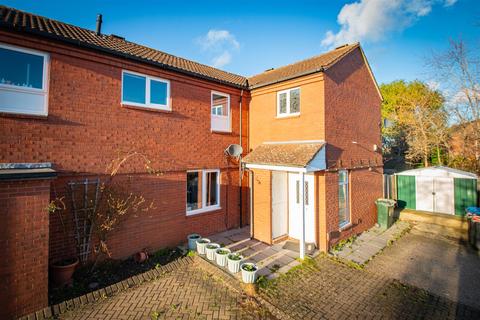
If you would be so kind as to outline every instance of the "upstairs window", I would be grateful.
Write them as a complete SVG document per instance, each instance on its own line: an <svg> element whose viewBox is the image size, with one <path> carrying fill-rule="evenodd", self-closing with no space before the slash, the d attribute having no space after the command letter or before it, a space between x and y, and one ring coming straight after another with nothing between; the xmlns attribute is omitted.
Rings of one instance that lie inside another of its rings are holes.
<svg viewBox="0 0 480 320"><path fill-rule="evenodd" d="M47 103L48 99L47 88L47 76L48 54L28 49L8 45L0 44L0 112L37 115L47 115Z"/></svg>
<svg viewBox="0 0 480 320"><path fill-rule="evenodd" d="M231 132L230 117L230 95L218 92L211 92L211 130L221 132Z"/></svg>
<svg viewBox="0 0 480 320"><path fill-rule="evenodd" d="M122 76L122 104L163 110L171 110L170 105L170 81L128 71L123 71Z"/></svg>
<svg viewBox="0 0 480 320"><path fill-rule="evenodd" d="M300 88L293 88L295 89L290 89L278 92L277 95L277 117L284 117L298 115L300 114Z"/></svg>
<svg viewBox="0 0 480 320"><path fill-rule="evenodd" d="M349 179L347 170L339 170L338 175L339 181L338 179L339 187L338 185L339 190L338 194L339 208L339 226L342 227L350 223L349 200Z"/></svg>
<svg viewBox="0 0 480 320"><path fill-rule="evenodd" d="M196 170L187 172L187 203L186 207L187 215L191 215L211 210L215 210L219 208L220 180L220 170Z"/></svg>

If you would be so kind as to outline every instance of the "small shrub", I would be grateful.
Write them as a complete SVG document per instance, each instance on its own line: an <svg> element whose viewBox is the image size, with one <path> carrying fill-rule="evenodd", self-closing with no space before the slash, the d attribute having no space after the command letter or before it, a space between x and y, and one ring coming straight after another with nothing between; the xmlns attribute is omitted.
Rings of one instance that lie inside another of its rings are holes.
<svg viewBox="0 0 480 320"><path fill-rule="evenodd" d="M242 266L242 269L249 272L252 272L257 270L257 267L254 265L250 264L246 264Z"/></svg>

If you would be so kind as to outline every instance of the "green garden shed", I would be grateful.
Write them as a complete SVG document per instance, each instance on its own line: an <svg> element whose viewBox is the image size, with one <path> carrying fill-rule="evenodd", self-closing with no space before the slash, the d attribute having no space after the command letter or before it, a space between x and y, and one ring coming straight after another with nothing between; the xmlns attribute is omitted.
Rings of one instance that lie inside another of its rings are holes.
<svg viewBox="0 0 480 320"><path fill-rule="evenodd" d="M435 166L404 171L396 174L397 203L399 207L417 210L435 212L456 215L464 215L466 207L473 206L477 206L477 175L467 172L443 166Z"/></svg>

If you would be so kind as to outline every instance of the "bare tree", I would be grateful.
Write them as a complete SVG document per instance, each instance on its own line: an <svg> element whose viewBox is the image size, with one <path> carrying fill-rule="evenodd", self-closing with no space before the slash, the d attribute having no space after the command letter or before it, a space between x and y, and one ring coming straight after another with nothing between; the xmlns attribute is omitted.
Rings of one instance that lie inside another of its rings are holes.
<svg viewBox="0 0 480 320"><path fill-rule="evenodd" d="M433 54L429 62L434 78L444 87L447 98L447 107L451 117L451 121L455 126L456 133L466 142L459 145L461 149L455 151L469 162L473 160L478 163L480 159L480 52L479 48L471 48L461 39L459 40L451 40L447 51L437 54Z"/></svg>

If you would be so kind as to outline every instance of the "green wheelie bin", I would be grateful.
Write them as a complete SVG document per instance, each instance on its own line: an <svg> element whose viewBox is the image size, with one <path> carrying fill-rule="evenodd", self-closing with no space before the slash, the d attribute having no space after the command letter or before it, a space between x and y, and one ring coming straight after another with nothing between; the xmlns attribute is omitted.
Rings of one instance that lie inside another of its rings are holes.
<svg viewBox="0 0 480 320"><path fill-rule="evenodd" d="M385 230L392 226L392 225L394 221L394 214L395 200L387 199L377 199L375 203L376 203L377 209L377 220L380 227L380 228Z"/></svg>

